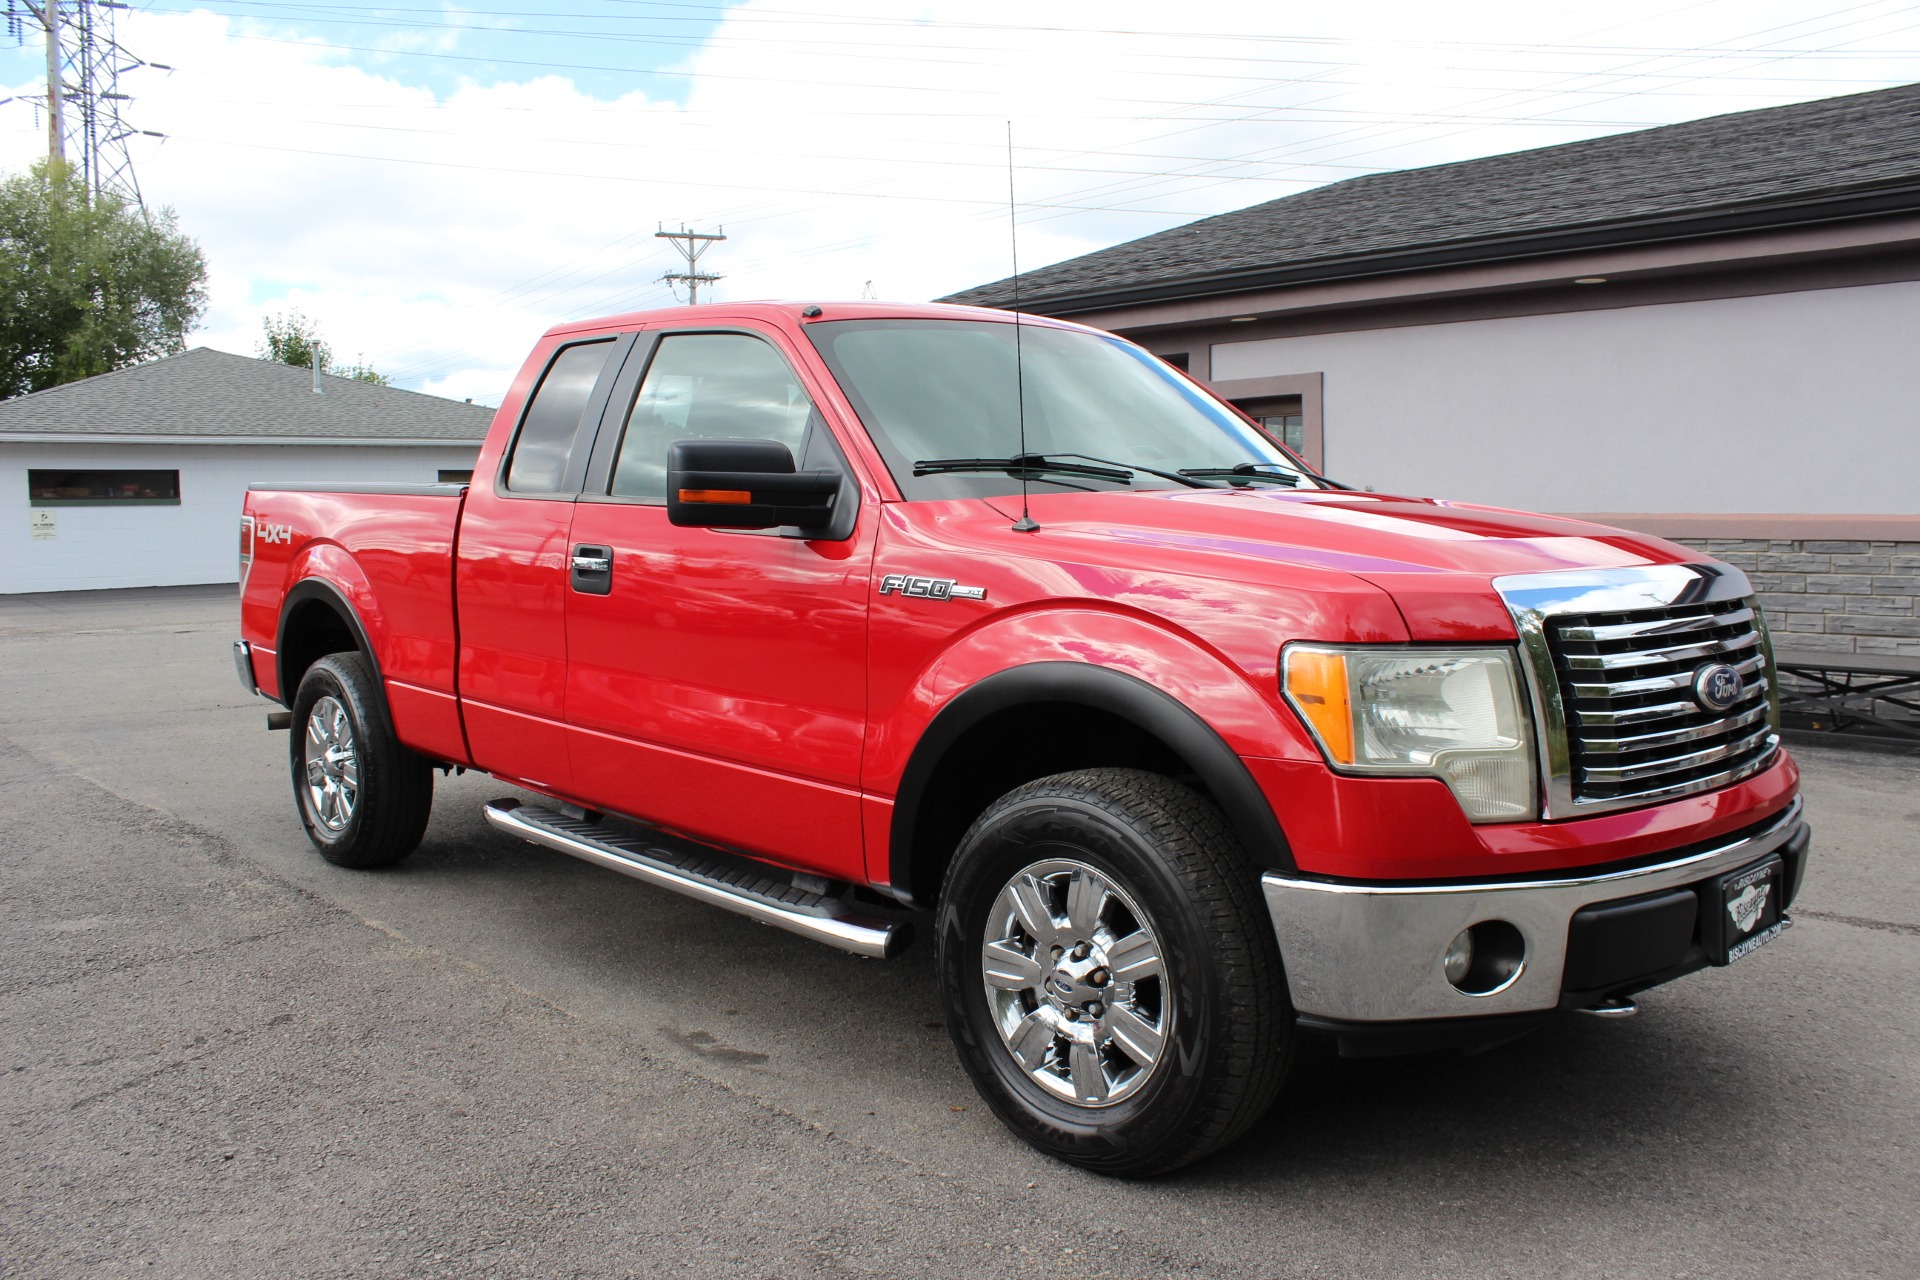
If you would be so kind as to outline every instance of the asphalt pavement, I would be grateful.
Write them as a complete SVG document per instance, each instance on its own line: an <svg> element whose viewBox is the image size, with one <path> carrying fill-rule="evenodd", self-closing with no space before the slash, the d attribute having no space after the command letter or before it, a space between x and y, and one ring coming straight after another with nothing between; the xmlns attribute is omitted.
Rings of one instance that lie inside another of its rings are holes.
<svg viewBox="0 0 1920 1280"><path fill-rule="evenodd" d="M1115 1182L1050 1162L1010 1137L974 1095L948 1047L926 948L893 962L862 961L491 832L478 808L511 789L475 774L442 782L425 845L398 869L364 874L327 866L304 839L290 799L286 745L233 677L231 587L0 598L0 1276L279 1276L1652 1277L1920 1275L1920 756L1799 745L1816 852L1792 931L1744 961L1646 993L1637 1019L1573 1018L1489 1053L1351 1062L1311 1047L1273 1113L1237 1145L1201 1165L1149 1183Z"/></svg>

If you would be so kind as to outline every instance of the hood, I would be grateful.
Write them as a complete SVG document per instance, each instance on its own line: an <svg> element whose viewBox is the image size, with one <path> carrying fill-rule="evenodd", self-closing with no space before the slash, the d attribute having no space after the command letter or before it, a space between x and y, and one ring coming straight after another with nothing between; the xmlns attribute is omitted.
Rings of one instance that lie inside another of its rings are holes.
<svg viewBox="0 0 1920 1280"><path fill-rule="evenodd" d="M1615 568L1697 561L1703 557L1668 541L1587 522L1464 503L1370 493L1249 488L1033 495L1032 510L1048 535L1157 548L1191 566L1196 555L1215 559L1218 576L1259 579L1284 566L1345 572L1370 582L1393 596L1415 640L1460 640L1514 637L1513 624L1489 580L1503 575L1589 568ZM1001 497L992 506L1017 517L1017 505ZM1219 557L1241 563L1220 574Z"/></svg>

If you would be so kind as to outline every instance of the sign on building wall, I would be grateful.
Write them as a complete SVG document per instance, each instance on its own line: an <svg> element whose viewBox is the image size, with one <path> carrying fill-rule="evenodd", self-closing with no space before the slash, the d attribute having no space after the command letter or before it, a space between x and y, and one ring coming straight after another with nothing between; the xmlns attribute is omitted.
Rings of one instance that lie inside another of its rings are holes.
<svg viewBox="0 0 1920 1280"><path fill-rule="evenodd" d="M52 510L42 509L30 509L30 526L32 538L36 540L51 540L57 537L56 513Z"/></svg>

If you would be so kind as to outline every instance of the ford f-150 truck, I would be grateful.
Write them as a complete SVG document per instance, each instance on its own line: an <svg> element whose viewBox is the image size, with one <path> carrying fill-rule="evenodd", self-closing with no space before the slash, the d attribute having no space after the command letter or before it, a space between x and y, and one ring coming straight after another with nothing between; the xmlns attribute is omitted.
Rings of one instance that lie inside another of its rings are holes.
<svg viewBox="0 0 1920 1280"><path fill-rule="evenodd" d="M1579 521L1354 489L1317 475L1228 404L1130 342L1074 324L947 305L754 303L651 312L553 328L533 350L496 415L469 485L254 487L241 518L241 682L284 707L297 812L320 853L346 868L390 865L422 840L436 769L480 769L543 799L487 806L498 829L867 957L889 957L930 920L951 1037L978 1090L1016 1134L1057 1157L1117 1176L1176 1168L1234 1139L1272 1102L1300 1033L1330 1033L1348 1055L1489 1043L1569 1009L1624 1015L1641 989L1742 957L1786 928L1809 848L1794 764L1780 744L1768 631L1744 574L1674 544Z"/></svg>

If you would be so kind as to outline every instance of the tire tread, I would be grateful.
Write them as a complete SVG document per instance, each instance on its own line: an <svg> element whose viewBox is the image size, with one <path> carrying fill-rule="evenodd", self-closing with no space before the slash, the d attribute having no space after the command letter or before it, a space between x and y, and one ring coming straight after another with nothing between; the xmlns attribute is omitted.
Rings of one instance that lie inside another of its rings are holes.
<svg viewBox="0 0 1920 1280"><path fill-rule="evenodd" d="M320 658L304 674L295 703L291 758L297 806L311 839L329 863L353 869L376 869L396 864L419 846L431 814L433 784L432 763L398 742L378 680L365 656L357 652L339 652ZM303 748L306 712L325 692L318 687L330 682L344 698L362 741L356 745L360 768L360 802L348 831L337 841L326 841L317 836L303 800Z"/></svg>

